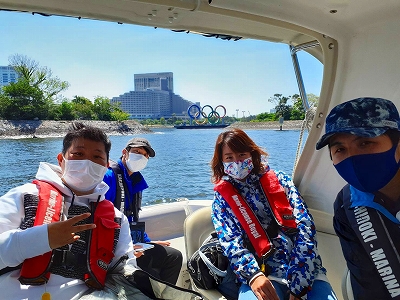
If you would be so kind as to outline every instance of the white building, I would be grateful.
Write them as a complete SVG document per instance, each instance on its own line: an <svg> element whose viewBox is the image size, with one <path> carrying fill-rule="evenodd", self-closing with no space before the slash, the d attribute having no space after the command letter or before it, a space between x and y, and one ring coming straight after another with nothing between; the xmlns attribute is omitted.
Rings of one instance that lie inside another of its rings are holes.
<svg viewBox="0 0 400 300"><path fill-rule="evenodd" d="M152 90L168 91L173 92L173 72L162 72L160 73L156 73L134 74L134 91L145 91L149 89Z"/></svg>
<svg viewBox="0 0 400 300"><path fill-rule="evenodd" d="M144 91L131 91L117 97L111 98L111 103L119 103L121 104L120 108L125 111L129 113L131 119L157 119L163 116L170 115L171 99L170 92L166 91L161 91L148 90Z"/></svg>
<svg viewBox="0 0 400 300"><path fill-rule="evenodd" d="M130 114L130 119L158 119L162 117L167 118L174 116L181 118L189 118L187 110L193 103L173 93L173 72L166 72L162 73L158 73L134 74L135 90L123 94L117 97L111 98L111 103L120 103L120 108L124 111Z"/></svg>
<svg viewBox="0 0 400 300"><path fill-rule="evenodd" d="M6 86L7 85L13 82L17 82L18 78L18 75L14 68L10 66L0 66L1 78L0 83L0 87Z"/></svg>

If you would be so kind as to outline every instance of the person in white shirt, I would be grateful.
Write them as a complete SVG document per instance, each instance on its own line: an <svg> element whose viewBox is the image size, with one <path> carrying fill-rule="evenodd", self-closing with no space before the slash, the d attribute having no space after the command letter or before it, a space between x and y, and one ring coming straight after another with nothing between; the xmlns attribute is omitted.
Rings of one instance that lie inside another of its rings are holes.
<svg viewBox="0 0 400 300"><path fill-rule="evenodd" d="M75 121L64 138L62 152L57 155L58 165L41 162L34 182L13 188L0 198L0 287L2 299L76 299L87 293L90 287L102 290L107 272L121 272L125 263L137 266L127 218L109 202L103 200L108 187L102 180L108 166L111 143L105 133L96 128ZM39 276L25 265L33 261L44 267L45 272ZM41 223L39 217L41 198L50 202ZM61 210L53 210L54 199L52 194L61 194ZM52 262L43 266L44 260L39 260L49 254ZM50 198L43 196L47 186L50 190ZM58 215L60 221L50 221ZM103 238L104 234L112 237L107 239Z"/></svg>

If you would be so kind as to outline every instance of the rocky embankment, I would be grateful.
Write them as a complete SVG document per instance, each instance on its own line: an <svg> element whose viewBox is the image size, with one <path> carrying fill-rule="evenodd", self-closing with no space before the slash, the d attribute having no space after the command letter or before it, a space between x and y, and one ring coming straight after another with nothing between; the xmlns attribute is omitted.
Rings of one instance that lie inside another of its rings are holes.
<svg viewBox="0 0 400 300"><path fill-rule="evenodd" d="M20 120L16 121L12 120L0 120L0 139L9 138L21 138L44 137L55 137L64 136L68 130L69 125L73 121L28 121ZM133 120L129 120L121 122L113 121L89 121L81 120L82 123L91 125L103 129L108 135L123 135L127 134L131 135L135 134L150 133L153 131Z"/></svg>
<svg viewBox="0 0 400 300"><path fill-rule="evenodd" d="M278 130L280 129L280 125L278 121L272 121L270 122L237 122L229 126L229 127L233 127L243 129L243 130L248 129L263 129ZM282 126L282 130L300 130L303 123L303 120L295 120L291 121L284 121L283 125Z"/></svg>
<svg viewBox="0 0 400 300"><path fill-rule="evenodd" d="M20 120L16 121L12 120L0 120L0 139L15 138L52 137L61 137L65 135L69 126L72 121L28 121ZM128 120L120 122L114 121L89 121L81 120L82 123L91 125L103 129L108 135L131 135L147 133L153 133L155 128L160 126L150 127L144 126L133 120ZM244 130L249 129L262 129L279 130L280 126L279 122L276 121L272 122L237 122L226 128L239 128ZM282 128L284 130L300 130L303 122L302 120L297 120L295 121L284 121Z"/></svg>

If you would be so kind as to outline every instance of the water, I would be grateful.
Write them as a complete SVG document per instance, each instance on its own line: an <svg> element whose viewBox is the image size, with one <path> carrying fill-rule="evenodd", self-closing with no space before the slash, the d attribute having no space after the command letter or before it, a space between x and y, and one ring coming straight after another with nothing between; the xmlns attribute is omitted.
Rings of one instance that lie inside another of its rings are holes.
<svg viewBox="0 0 400 300"><path fill-rule="evenodd" d="M222 129L185 129L179 130L172 128L154 129L155 133L141 135L149 140L156 153L155 157L150 159L147 166L142 172L149 186L143 193L143 205L174 201L179 198L198 199L213 199L213 187L209 163L212 157L216 138ZM14 139L0 140L0 195L4 194L11 188L31 181L35 176L39 162L44 161L57 164L56 156L62 149L62 138L47 138L45 139ZM269 153L269 161L271 168L282 170L291 176L300 132L296 130L246 130L247 134L259 145ZM112 143L110 158L115 160L119 158L126 143L132 136L110 136Z"/></svg>

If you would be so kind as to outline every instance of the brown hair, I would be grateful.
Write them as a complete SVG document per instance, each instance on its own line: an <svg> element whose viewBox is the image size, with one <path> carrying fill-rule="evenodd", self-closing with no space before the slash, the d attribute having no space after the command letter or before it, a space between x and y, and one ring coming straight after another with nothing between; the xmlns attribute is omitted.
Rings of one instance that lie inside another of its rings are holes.
<svg viewBox="0 0 400 300"><path fill-rule="evenodd" d="M261 173L264 169L261 163L261 155L269 155L262 148L255 144L255 143L244 131L240 129L234 128L234 129L225 131L218 135L215 146L214 153L213 157L211 161L212 177L212 182L215 183L219 181L225 175L224 168L222 160L222 148L226 145L233 151L238 153L249 152L251 153L251 155L254 167L252 171L253 173L257 174Z"/></svg>

